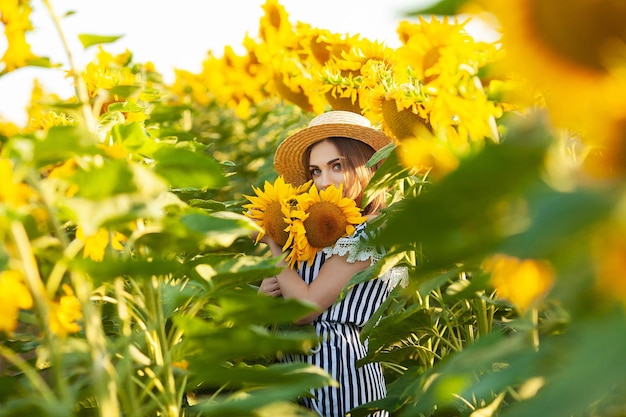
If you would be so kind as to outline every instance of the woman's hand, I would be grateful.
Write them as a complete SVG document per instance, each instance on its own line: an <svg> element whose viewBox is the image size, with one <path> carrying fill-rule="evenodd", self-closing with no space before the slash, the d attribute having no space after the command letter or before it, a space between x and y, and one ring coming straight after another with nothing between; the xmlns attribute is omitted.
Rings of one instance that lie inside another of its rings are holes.
<svg viewBox="0 0 626 417"><path fill-rule="evenodd" d="M282 295L282 293L276 277L264 278L259 288L258 292L264 294L269 295L273 297L278 297Z"/></svg>

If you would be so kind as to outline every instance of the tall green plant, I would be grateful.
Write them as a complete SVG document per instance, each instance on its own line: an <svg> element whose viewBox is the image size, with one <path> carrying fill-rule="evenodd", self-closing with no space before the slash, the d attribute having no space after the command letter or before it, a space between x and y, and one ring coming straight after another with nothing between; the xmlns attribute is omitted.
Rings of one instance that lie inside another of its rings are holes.
<svg viewBox="0 0 626 417"><path fill-rule="evenodd" d="M275 353L302 351L316 343L312 332L275 328L309 311L309 306L257 296L254 284L278 271L276 260L262 256L242 256L252 250L251 234L258 230L237 208L226 172L230 168L213 145L186 124L189 108L161 106L164 89L156 72L126 59L112 59L111 72L134 73L135 83L86 91L83 77L96 75L73 67L78 92L74 103L56 102L44 110L64 124L42 125L4 138L0 158L4 175L0 203L0 249L1 283L8 294L19 294L21 302L8 304L21 314L4 319L2 340L1 415L63 416L78 415L180 416L185 414L220 415L255 415L258 409L305 416L294 400L311 387L331 383L326 375L307 366L274 364ZM231 133L221 127L238 123L227 110L213 109L214 129L226 143ZM111 38L81 36L86 47L115 40ZM236 145L230 155L236 161ZM188 406L184 398L195 399Z"/></svg>

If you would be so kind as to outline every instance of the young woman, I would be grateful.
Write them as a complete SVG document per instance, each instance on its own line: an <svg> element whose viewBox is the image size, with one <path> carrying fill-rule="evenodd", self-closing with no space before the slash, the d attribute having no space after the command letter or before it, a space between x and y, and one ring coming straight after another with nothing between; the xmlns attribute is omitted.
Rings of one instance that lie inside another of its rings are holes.
<svg viewBox="0 0 626 417"><path fill-rule="evenodd" d="M308 355L291 355L287 360L305 362L322 368L338 382L339 386L314 390L313 397L304 399L305 405L325 417L338 417L346 415L353 407L386 397L386 388L381 366L376 363L358 366L356 362L367 354L367 347L360 339L360 331L388 295L393 283L383 277L353 286L340 301L338 296L354 274L368 267L381 258L382 254L370 247L363 250L360 243L367 240L364 223L356 227L354 235L338 240L335 245L319 251L313 261L300 264L296 270L286 267L276 276L263 280L259 291L265 294L308 301L318 307L316 311L300 319L297 324L313 324L322 342ZM294 186L298 186L311 179L320 191L331 185L343 185L344 197L351 197L361 207L364 189L374 174L375 168L365 167L374 152L391 142L387 136L372 127L365 117L351 112L333 111L317 116L307 127L284 140L277 149L274 164L278 173ZM385 196L381 193L363 208L363 215L369 218L376 216L385 203ZM273 256L282 256L281 247L265 234L262 241L268 244ZM382 417L389 415L382 411L373 415Z"/></svg>

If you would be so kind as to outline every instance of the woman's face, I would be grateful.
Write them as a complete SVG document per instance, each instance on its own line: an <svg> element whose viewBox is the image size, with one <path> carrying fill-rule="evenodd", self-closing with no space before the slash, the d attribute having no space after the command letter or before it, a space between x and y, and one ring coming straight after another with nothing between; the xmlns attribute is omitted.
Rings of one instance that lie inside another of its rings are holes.
<svg viewBox="0 0 626 417"><path fill-rule="evenodd" d="M338 188L344 181L344 169L339 151L333 143L328 141L322 141L312 145L310 153L309 172L311 177L318 190L322 190L326 188L330 185L334 185Z"/></svg>

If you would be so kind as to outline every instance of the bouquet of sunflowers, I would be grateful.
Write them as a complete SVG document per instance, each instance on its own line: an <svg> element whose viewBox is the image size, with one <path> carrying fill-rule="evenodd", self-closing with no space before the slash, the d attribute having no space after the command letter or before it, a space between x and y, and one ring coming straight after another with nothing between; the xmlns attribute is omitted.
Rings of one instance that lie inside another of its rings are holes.
<svg viewBox="0 0 626 417"><path fill-rule="evenodd" d="M310 181L299 187L294 187L279 176L273 184L266 181L262 190L253 186L256 196L243 196L251 202L243 206L246 210L245 215L255 221L262 229L257 238L257 242L267 233L287 254L286 261L291 269L297 262L312 261L320 249L334 245L338 238L353 234L357 225L363 223L366 219L361 213L360 209L352 199L342 197L343 187L338 188L332 185L321 191Z"/></svg>

